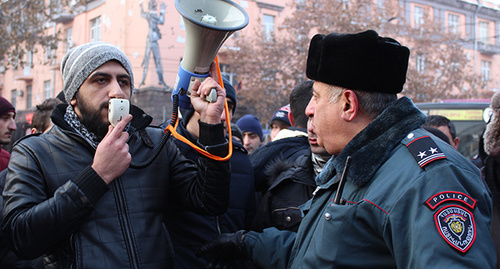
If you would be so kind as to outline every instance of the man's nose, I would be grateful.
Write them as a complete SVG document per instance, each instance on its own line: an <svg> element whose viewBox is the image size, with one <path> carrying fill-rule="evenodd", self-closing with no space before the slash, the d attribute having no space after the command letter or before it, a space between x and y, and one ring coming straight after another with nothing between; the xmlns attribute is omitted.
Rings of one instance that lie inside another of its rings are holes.
<svg viewBox="0 0 500 269"><path fill-rule="evenodd" d="M126 98L126 94L124 90L121 86L119 82L117 80L113 79L113 80L110 84L109 97L112 98Z"/></svg>
<svg viewBox="0 0 500 269"><path fill-rule="evenodd" d="M14 119L11 119L9 125L9 129L13 131L17 130L17 127Z"/></svg>

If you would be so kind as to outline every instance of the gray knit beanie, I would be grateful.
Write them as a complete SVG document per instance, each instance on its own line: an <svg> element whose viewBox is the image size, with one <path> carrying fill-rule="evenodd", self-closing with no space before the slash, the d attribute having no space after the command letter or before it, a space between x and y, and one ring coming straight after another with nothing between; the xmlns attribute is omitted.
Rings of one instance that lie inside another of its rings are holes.
<svg viewBox="0 0 500 269"><path fill-rule="evenodd" d="M80 87L83 83L90 75L95 70L105 63L111 60L118 60L125 69L131 78L131 91L134 85L133 74L130 61L124 53L119 49L117 47L105 42L91 42L74 48L67 53L63 58L61 64L61 71L64 83L64 87L63 89L66 102L69 104Z"/></svg>

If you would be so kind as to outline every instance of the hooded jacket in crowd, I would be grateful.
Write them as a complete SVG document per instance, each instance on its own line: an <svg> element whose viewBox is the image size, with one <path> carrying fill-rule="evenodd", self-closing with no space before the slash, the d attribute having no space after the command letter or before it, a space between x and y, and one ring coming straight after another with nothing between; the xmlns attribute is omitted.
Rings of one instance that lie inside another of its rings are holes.
<svg viewBox="0 0 500 269"><path fill-rule="evenodd" d="M267 192L260 200L256 216L252 224L252 230L260 232L265 228L274 227L283 230L297 231L299 225L302 218L302 213L298 207L310 199L315 188L316 184L314 180L315 176L311 157L312 151L308 149L305 154L296 159L294 164L292 159L286 160L279 160L271 164L266 168L266 172L271 184Z"/></svg>
<svg viewBox="0 0 500 269"><path fill-rule="evenodd" d="M293 135L269 142L265 145L258 148L250 155L250 158L254 172L255 182L256 185L255 190L264 194L270 186L270 179L266 176L265 171L267 165L278 160L295 160L299 157L304 154L309 147L309 144L306 130L294 127L290 127L289 129L281 130L280 133L284 131L294 134Z"/></svg>

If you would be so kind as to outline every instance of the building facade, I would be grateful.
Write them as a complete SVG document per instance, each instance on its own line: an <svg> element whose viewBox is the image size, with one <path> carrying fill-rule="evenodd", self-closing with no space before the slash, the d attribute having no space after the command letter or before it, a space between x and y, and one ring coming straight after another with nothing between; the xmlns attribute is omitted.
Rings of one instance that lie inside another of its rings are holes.
<svg viewBox="0 0 500 269"><path fill-rule="evenodd" d="M41 103L46 99L55 97L64 88L60 70L60 63L66 52L75 46L94 41L102 41L110 43L121 49L130 59L134 71L135 89L132 102L137 104L154 118L154 123L159 124L171 116L171 93L184 52L186 37L184 21L175 7L173 0L166 2L144 0L112 0L93 0L79 10L79 15L60 14L47 30L47 35L60 31L64 36L64 41L60 43L56 50L38 48L39 53L26 55L25 66L3 68L0 72L0 95L11 101L18 111L17 121L30 120L30 115L34 110L36 105ZM282 1L276 0L254 1L248 0L235 0L236 3L245 9L249 16L249 25L240 31L246 31L250 34L261 27L260 22L264 23L266 31L272 31L284 15L285 6ZM159 55L145 55L151 24L146 17L153 14L164 17L162 24L157 22ZM238 49L231 45L241 34L236 31L224 44L219 51ZM234 77L223 59L219 59L222 73L228 76L235 84ZM155 57L160 61L165 85L160 84Z"/></svg>
<svg viewBox="0 0 500 269"><path fill-rule="evenodd" d="M461 44L464 48L471 63L476 73L481 75L482 79L486 81L491 81L489 89L495 91L500 90L500 6L490 2L479 0L475 1L469 0L465 1L459 0L420 0L400 1L404 11L403 16L411 23L412 27L418 27L424 18L425 14L430 14L431 19L439 23L444 31L448 31L457 34L461 37Z"/></svg>

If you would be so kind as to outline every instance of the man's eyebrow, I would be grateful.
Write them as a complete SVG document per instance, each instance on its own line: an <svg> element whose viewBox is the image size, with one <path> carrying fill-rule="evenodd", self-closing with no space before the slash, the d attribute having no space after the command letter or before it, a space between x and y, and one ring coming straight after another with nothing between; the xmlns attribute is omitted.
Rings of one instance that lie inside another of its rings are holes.
<svg viewBox="0 0 500 269"><path fill-rule="evenodd" d="M112 76L108 73L104 72L96 72L92 74L91 75L89 78L97 77L99 76L110 77Z"/></svg>
<svg viewBox="0 0 500 269"><path fill-rule="evenodd" d="M129 80L130 82L131 78L128 74L121 74L117 76L117 78L122 79L124 78Z"/></svg>

